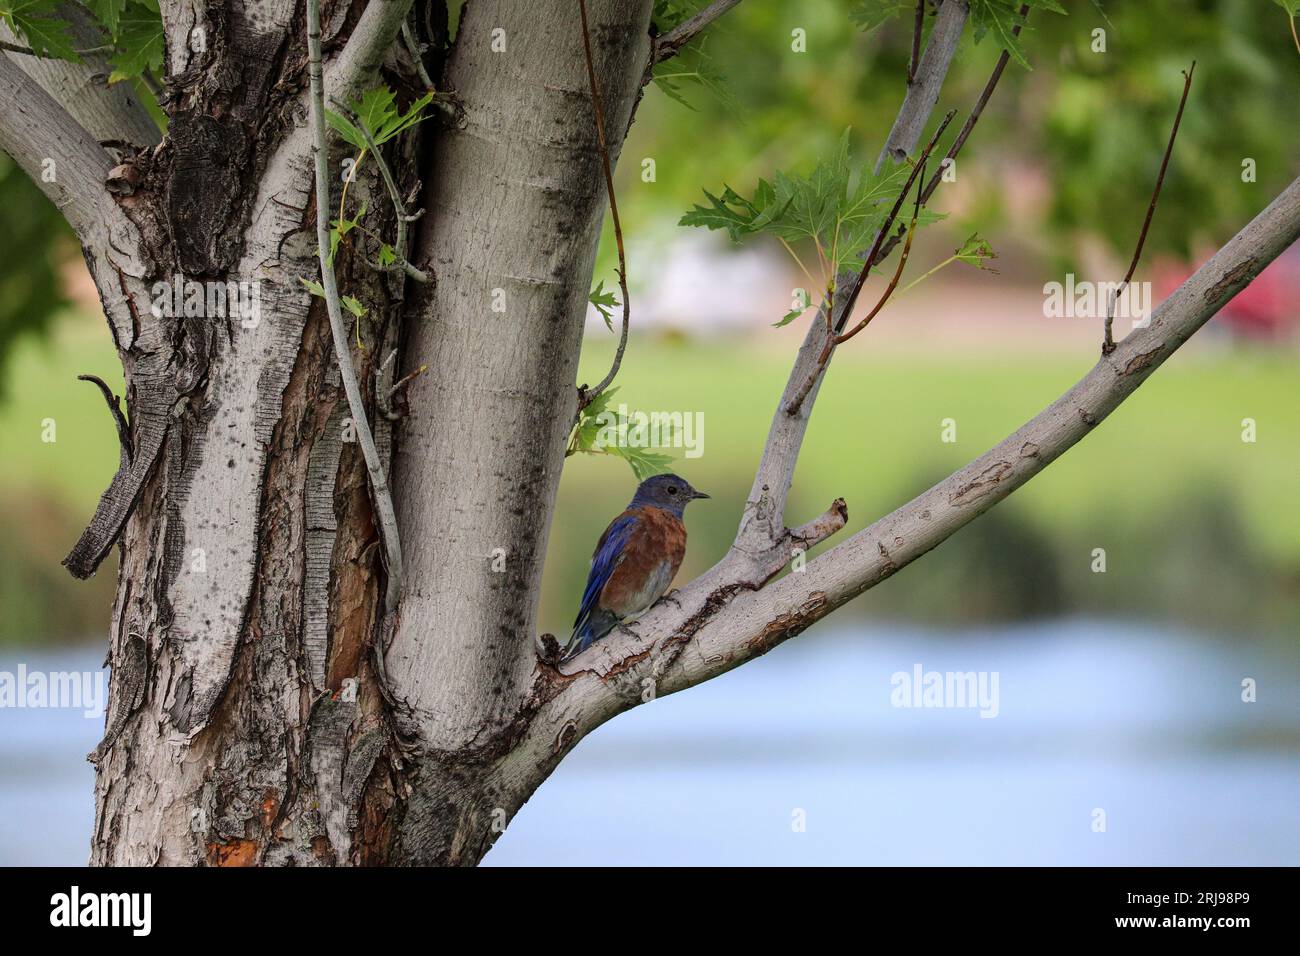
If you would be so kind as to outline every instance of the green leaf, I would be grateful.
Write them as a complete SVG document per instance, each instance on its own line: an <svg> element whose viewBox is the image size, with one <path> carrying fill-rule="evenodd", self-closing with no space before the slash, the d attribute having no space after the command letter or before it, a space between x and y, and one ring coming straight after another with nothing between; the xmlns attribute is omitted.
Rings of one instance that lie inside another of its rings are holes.
<svg viewBox="0 0 1300 956"><path fill-rule="evenodd" d="M121 16L126 7L126 0L86 0L85 5L106 29L110 37L116 38L119 32Z"/></svg>
<svg viewBox="0 0 1300 956"><path fill-rule="evenodd" d="M405 112L399 111L395 103L396 93L381 85L363 94L361 100L350 105L358 120L369 132L376 145L380 146L424 119L423 110L432 102L433 92L427 93L414 101ZM340 114L326 109L327 121L343 139L360 150L368 148L365 138L354 123Z"/></svg>
<svg viewBox="0 0 1300 956"><path fill-rule="evenodd" d="M619 390L617 386L602 391L584 410L571 438L568 455L577 452L590 452L594 450L596 439L603 425L598 419L607 409L610 399Z"/></svg>
<svg viewBox="0 0 1300 956"><path fill-rule="evenodd" d="M751 198L743 197L730 187L725 187L721 196L705 191L706 205L696 205L679 220L680 225L726 230L734 243L754 234L771 234L789 246L809 242L817 248L822 267L833 275L846 270L858 271L861 267L861 255L867 251L910 172L906 165L892 167L877 177L866 165L855 175L849 158L847 129L832 154L822 160L807 177L777 171L770 183L760 179ZM925 225L944 217L923 211L918 223Z"/></svg>
<svg viewBox="0 0 1300 956"><path fill-rule="evenodd" d="M727 111L738 115L743 112L741 105L731 92L726 77L719 69L708 51L706 38L693 42L681 50L671 59L655 64L652 70L652 77L657 87L672 99L694 111L696 107L689 102L683 91L683 85L695 86L713 95Z"/></svg>
<svg viewBox="0 0 1300 956"><path fill-rule="evenodd" d="M993 272L997 271L986 267L985 263L989 260L996 259L997 255L987 240L974 233L964 241L962 245L954 253L955 258L972 265L979 269Z"/></svg>
<svg viewBox="0 0 1300 956"><path fill-rule="evenodd" d="M810 298L807 290L801 288L797 290L797 298L800 304L799 306L786 313L777 323L774 323L774 327L782 327L788 324L801 315L810 307Z"/></svg>
<svg viewBox="0 0 1300 956"><path fill-rule="evenodd" d="M589 301L601 315L610 331L613 332L612 310L620 305L614 294L613 290L603 290L603 278L589 294Z"/></svg>
<svg viewBox="0 0 1300 956"><path fill-rule="evenodd" d="M300 277L299 281L314 295L325 299L325 291L322 285L316 281Z"/></svg>
<svg viewBox="0 0 1300 956"><path fill-rule="evenodd" d="M353 218L336 219L331 221L330 236L330 252L331 260L335 256L342 237L346 235L359 226L360 222L366 213L367 204L363 203Z"/></svg>
<svg viewBox="0 0 1300 956"><path fill-rule="evenodd" d="M1277 5L1281 7L1292 17L1300 16L1300 0L1273 0Z"/></svg>
<svg viewBox="0 0 1300 956"><path fill-rule="evenodd" d="M354 297L345 295L341 297L342 304L358 319L364 317L367 312L366 307Z"/></svg>
<svg viewBox="0 0 1300 956"><path fill-rule="evenodd" d="M0 4L0 19L4 22L39 55L76 62L81 62L74 48L69 24L58 16L56 0L9 0Z"/></svg>
<svg viewBox="0 0 1300 956"><path fill-rule="evenodd" d="M991 32L1002 47L1018 64L1028 71L1033 71L1019 37L1012 32L1019 19L1016 10L1005 5L999 0L972 0L970 7L971 18L974 24L974 36L977 44L987 32Z"/></svg>
<svg viewBox="0 0 1300 956"><path fill-rule="evenodd" d="M395 250L390 245L383 243L380 248L379 257L379 262L381 266L386 267L396 262L397 258Z"/></svg>
<svg viewBox="0 0 1300 956"><path fill-rule="evenodd" d="M884 23L906 12L914 12L916 7L914 0L859 0L850 10L849 17L861 30L869 32L879 27Z"/></svg>
<svg viewBox="0 0 1300 956"><path fill-rule="evenodd" d="M672 456L648 452L642 449L617 446L609 446L607 450L627 462L639 482L656 474L660 474L668 471L674 460Z"/></svg>
<svg viewBox="0 0 1300 956"><path fill-rule="evenodd" d="M110 84L144 75L146 71L159 72L162 68L164 52L164 37L163 26L157 0L132 0L120 13L120 30L115 41L120 50L109 59L114 68L109 77Z"/></svg>
<svg viewBox="0 0 1300 956"><path fill-rule="evenodd" d="M326 107L325 114L328 125L336 131L345 141L359 150L364 150L368 148L364 136L348 118Z"/></svg>

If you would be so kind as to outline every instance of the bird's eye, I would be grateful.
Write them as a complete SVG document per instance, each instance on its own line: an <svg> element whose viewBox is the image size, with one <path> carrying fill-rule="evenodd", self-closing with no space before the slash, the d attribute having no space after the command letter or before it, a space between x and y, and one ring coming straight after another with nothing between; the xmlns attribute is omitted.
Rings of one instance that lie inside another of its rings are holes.
<svg viewBox="0 0 1300 956"><path fill-rule="evenodd" d="M676 495L678 492L678 487L670 485L667 489L668 495Z"/></svg>

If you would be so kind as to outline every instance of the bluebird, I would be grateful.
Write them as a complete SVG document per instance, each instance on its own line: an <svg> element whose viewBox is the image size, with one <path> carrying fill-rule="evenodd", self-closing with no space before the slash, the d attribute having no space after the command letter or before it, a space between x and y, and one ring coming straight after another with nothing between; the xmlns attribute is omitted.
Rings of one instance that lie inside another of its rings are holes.
<svg viewBox="0 0 1300 956"><path fill-rule="evenodd" d="M682 520L685 507L690 500L710 498L673 473L650 477L641 483L627 509L613 520L597 543L580 609L563 660L572 658L609 633L617 625L646 611L666 592L685 555L687 532Z"/></svg>

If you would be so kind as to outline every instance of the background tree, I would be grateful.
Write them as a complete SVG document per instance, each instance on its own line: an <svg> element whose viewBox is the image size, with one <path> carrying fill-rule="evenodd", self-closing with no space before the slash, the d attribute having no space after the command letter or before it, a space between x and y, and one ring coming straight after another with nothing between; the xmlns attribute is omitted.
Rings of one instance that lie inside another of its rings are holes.
<svg viewBox="0 0 1300 956"><path fill-rule="evenodd" d="M0 122L0 145L62 211L83 249L126 374L128 419L119 470L66 565L84 577L120 542L121 559L111 638L112 697L106 736L93 756L97 766L96 863L475 863L553 766L593 727L645 699L699 683L789 638L924 553L1008 494L1078 441L1300 233L1300 183L1293 183L1068 393L996 448L903 507L775 582L788 563L844 526L844 502L789 531L784 508L801 442L851 296L812 320L774 419L733 547L717 565L632 626L558 671L534 642L539 582L556 487L584 392L574 376L607 190L590 81L594 74L613 160L648 79L679 93L684 80L662 66L685 57L691 79L709 80L695 34L733 6L589 0L590 76L577 0L412 7L402 0L323 9L324 100L372 134L434 92L427 121L387 140L368 164L346 136L331 146L328 252L317 241L305 6L276 0L254 6L110 0L90 7L42 2L0 8L11 34L0 60L0 94L14 106ZM400 605L385 609L390 569L373 499L380 493L353 438L363 426L344 398L326 304L309 291L324 252L355 321L348 352L393 494L403 548ZM998 0L948 0L924 18L915 74L944 80L957 43L931 44L972 30L1021 59L1010 29L1026 10ZM859 252L908 248L886 211L912 201L916 162L889 169L882 187L852 220L855 240L826 259L828 281ZM158 311L159 290L177 279L258 289L259 316ZM932 103L906 98L890 157L952 151L952 141L923 136ZM772 223L794 208L844 207L809 178L763 220ZM384 166L403 202L423 210L403 251ZM831 179L854 197L861 184L828 152ZM395 93L392 109L367 110L365 95L383 86ZM166 129L160 133L141 91L155 91Z"/></svg>

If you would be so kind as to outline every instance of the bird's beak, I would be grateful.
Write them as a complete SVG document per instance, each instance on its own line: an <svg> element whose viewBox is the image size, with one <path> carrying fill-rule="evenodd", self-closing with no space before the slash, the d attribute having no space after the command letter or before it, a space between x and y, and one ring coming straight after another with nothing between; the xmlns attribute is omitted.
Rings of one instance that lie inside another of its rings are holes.
<svg viewBox="0 0 1300 956"><path fill-rule="evenodd" d="M693 489L692 498L695 499L708 499L711 497L709 494L694 490Z"/></svg>

